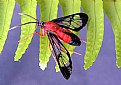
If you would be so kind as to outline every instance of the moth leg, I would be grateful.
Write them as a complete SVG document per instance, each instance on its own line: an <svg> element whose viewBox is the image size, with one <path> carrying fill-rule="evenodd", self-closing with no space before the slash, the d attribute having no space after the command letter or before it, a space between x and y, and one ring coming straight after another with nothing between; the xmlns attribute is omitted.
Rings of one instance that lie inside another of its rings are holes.
<svg viewBox="0 0 121 85"><path fill-rule="evenodd" d="M68 50L68 52L71 52L78 55L83 55L79 53L72 50ZM63 48L62 50L64 50Z"/></svg>
<svg viewBox="0 0 121 85"><path fill-rule="evenodd" d="M72 50L68 50L68 51L78 55L83 55L77 52Z"/></svg>
<svg viewBox="0 0 121 85"><path fill-rule="evenodd" d="M39 36L43 36L45 35L38 33L40 32L34 32L30 34L24 38L21 39L17 42L19 42L23 41L27 39L35 34L37 34Z"/></svg>
<svg viewBox="0 0 121 85"><path fill-rule="evenodd" d="M79 38L83 43L87 43L87 41L86 41L81 38Z"/></svg>
<svg viewBox="0 0 121 85"><path fill-rule="evenodd" d="M42 33L42 34L39 32L35 32L32 34L37 34L39 36L44 36L46 35Z"/></svg>

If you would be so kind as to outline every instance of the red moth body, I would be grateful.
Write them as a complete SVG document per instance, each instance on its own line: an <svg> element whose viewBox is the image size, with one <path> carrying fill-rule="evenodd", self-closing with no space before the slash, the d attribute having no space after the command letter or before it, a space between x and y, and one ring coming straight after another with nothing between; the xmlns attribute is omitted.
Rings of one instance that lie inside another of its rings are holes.
<svg viewBox="0 0 121 85"><path fill-rule="evenodd" d="M70 43L72 39L71 38L71 37L67 34L63 32L67 32L72 33L69 31L70 30L64 29L55 23L54 22L48 21L49 22L45 22L42 26L42 30L44 30L44 32L45 32L49 31L48 30L56 34L57 37L66 43ZM45 33L44 33L44 34L45 34Z"/></svg>

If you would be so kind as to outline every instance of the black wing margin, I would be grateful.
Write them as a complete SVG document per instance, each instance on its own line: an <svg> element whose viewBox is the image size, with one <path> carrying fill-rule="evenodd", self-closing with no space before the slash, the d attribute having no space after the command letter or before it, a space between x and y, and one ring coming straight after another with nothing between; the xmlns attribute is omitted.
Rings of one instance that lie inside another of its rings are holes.
<svg viewBox="0 0 121 85"><path fill-rule="evenodd" d="M69 29L73 31L78 31L82 29L86 24L88 20L88 18L87 14L83 13L78 13L74 14L62 17L52 20L52 22L53 22L57 24L61 27L67 29Z"/></svg>
<svg viewBox="0 0 121 85"><path fill-rule="evenodd" d="M47 34L53 49L53 53L56 58L57 61L61 72L65 79L69 79L70 76L72 72L72 63L69 52L67 50L63 45L56 35L53 33L49 31L47 31Z"/></svg>

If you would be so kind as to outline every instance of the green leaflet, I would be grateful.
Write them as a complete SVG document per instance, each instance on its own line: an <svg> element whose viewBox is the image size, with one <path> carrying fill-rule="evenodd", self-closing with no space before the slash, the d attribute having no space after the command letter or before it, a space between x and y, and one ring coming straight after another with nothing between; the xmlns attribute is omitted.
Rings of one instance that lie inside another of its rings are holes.
<svg viewBox="0 0 121 85"><path fill-rule="evenodd" d="M10 27L11 20L13 13L15 4L15 0L0 0L0 54L2 52L5 42L7 38L8 31Z"/></svg>
<svg viewBox="0 0 121 85"><path fill-rule="evenodd" d="M62 6L63 16L66 16L70 14L79 13L80 11L81 1L79 0L70 0L72 1L68 0L59 0L59 4Z"/></svg>
<svg viewBox="0 0 121 85"><path fill-rule="evenodd" d="M84 10L85 14L86 12L88 16L89 17L87 27L87 40L86 49L86 53L84 58L84 62L85 62L84 68L87 69L91 66L92 66L92 65L96 59L100 50L100 48L102 44L104 32L104 20L103 5L102 0L82 0L82 6Z"/></svg>
<svg viewBox="0 0 121 85"><path fill-rule="evenodd" d="M58 6L58 0L38 0L39 5L40 3L41 15L41 21L47 21L57 18ZM47 66L48 61L49 63L49 57L50 59L51 52L49 48L49 41L47 36L42 36L44 37L40 37L40 52L39 57L40 55L39 59L40 63L39 64L40 67L43 71Z"/></svg>
<svg viewBox="0 0 121 85"><path fill-rule="evenodd" d="M103 6L104 4L104 9L109 19L112 24L113 29L115 37L115 42L116 46L115 44L116 48L116 63L119 69L120 67L121 69L121 0L110 0L106 1L108 0L102 0L104 1Z"/></svg>
<svg viewBox="0 0 121 85"><path fill-rule="evenodd" d="M59 0L59 4L62 6L63 16L65 16L76 13L80 13L80 11L81 1L79 0ZM63 43L64 45L67 49L68 50L74 50L75 48L75 46L73 46ZM56 72L58 72L59 71L58 67L59 68L57 64L56 66L55 69L56 67ZM76 32L75 32L74 33L78 35L80 34ZM70 54L72 54L71 51Z"/></svg>
<svg viewBox="0 0 121 85"><path fill-rule="evenodd" d="M36 18L36 7L37 3L36 0L16 0L20 5L21 12L27 14L28 14ZM30 37L20 42L18 46L17 50L15 54L16 54L14 58L15 61L18 61L22 56L22 54L24 54L30 43L32 39L32 37ZM25 38L26 37L30 34L34 32L35 28L35 24L28 24L30 25L22 26L21 29L21 39ZM24 23L30 21L34 21L34 20L26 16L22 16L22 21L21 19L22 23Z"/></svg>

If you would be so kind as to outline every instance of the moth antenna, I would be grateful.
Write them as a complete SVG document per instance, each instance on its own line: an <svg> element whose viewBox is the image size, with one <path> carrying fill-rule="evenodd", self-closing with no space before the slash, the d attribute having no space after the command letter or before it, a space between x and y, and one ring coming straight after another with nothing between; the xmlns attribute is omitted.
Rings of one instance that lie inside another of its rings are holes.
<svg viewBox="0 0 121 85"><path fill-rule="evenodd" d="M27 23L17 25L9 29L9 31L13 29L15 29L24 25L31 24L32 23L36 23L37 24L39 22L25 22Z"/></svg>
<svg viewBox="0 0 121 85"><path fill-rule="evenodd" d="M9 31L22 26L18 25L16 26L15 26L9 29Z"/></svg>
<svg viewBox="0 0 121 85"><path fill-rule="evenodd" d="M26 16L31 18L37 21L38 22L40 21L30 15L21 13L17 13L22 16Z"/></svg>

